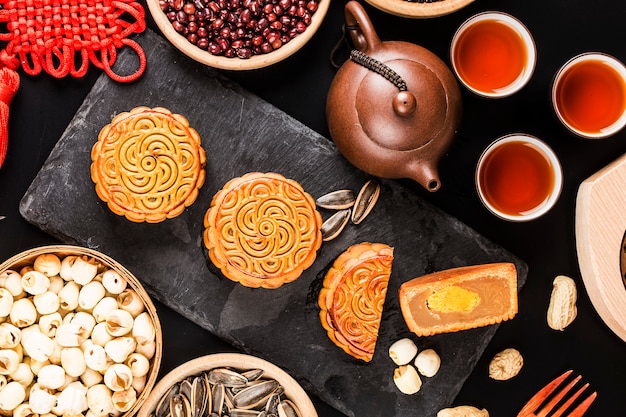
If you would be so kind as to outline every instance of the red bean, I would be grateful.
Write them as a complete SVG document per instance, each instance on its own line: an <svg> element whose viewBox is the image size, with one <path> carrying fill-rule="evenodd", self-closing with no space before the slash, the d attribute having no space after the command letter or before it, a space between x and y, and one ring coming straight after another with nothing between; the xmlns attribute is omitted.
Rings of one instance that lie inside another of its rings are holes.
<svg viewBox="0 0 626 417"><path fill-rule="evenodd" d="M311 23L312 15L319 8L319 0L159 0L159 6L167 16L175 30L185 36L189 42L212 54L247 59L254 55L270 53L305 31Z"/></svg>

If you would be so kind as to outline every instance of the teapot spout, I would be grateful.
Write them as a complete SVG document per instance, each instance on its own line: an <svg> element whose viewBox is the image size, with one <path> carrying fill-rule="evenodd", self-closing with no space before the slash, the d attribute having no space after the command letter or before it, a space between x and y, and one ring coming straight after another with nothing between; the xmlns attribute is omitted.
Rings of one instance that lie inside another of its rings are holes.
<svg viewBox="0 0 626 417"><path fill-rule="evenodd" d="M433 166L431 164L422 162L421 164L416 164L412 167L408 177L412 179L417 182L430 192L435 192L441 187L441 183L437 169Z"/></svg>

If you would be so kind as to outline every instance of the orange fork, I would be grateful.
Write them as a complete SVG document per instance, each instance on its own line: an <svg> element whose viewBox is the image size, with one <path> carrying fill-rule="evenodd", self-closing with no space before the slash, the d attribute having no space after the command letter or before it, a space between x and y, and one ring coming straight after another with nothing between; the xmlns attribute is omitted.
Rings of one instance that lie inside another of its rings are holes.
<svg viewBox="0 0 626 417"><path fill-rule="evenodd" d="M580 375L570 382L560 391L539 411L539 408L545 401L563 382L573 371L569 370L549 383L532 397L526 404L518 414L517 417L546 417L556 406L572 389L577 382L581 379ZM573 410L564 417L582 417L587 410L596 398L597 393L593 392ZM561 417L564 413L589 385L587 382L565 401L550 417Z"/></svg>

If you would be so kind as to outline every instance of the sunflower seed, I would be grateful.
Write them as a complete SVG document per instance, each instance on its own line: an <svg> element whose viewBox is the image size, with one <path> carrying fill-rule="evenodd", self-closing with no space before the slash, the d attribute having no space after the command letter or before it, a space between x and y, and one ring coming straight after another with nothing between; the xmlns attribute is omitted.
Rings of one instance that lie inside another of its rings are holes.
<svg viewBox="0 0 626 417"><path fill-rule="evenodd" d="M375 180L370 180L361 189L356 199L352 214L352 221L355 225L361 223L369 213L370 213L377 201L380 193L380 186Z"/></svg>
<svg viewBox="0 0 626 417"><path fill-rule="evenodd" d="M337 237L343 230L347 224L350 218L351 211L352 210L348 208L337 212L330 217L325 221L323 223L321 228L322 238L323 241L329 241Z"/></svg>
<svg viewBox="0 0 626 417"><path fill-rule="evenodd" d="M352 207L355 202L355 196L353 190L337 190L324 195L320 197L316 200L316 204L320 207L327 209L338 210L346 209Z"/></svg>

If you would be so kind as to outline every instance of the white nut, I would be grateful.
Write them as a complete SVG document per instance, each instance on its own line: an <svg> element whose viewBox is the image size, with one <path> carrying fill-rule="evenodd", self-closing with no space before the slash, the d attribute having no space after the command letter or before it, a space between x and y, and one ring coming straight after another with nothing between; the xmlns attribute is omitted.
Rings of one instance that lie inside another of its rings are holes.
<svg viewBox="0 0 626 417"><path fill-rule="evenodd" d="M104 382L106 386L114 392L127 390L131 388L133 376L131 371L129 367L123 364L115 363L108 367L104 375Z"/></svg>
<svg viewBox="0 0 626 417"><path fill-rule="evenodd" d="M42 294L47 291L50 285L50 281L48 277L42 273L33 270L28 272L22 276L22 286L27 293L33 295Z"/></svg>
<svg viewBox="0 0 626 417"><path fill-rule="evenodd" d="M83 329L79 323L62 323L57 329L55 337L55 341L62 347L77 347L85 340L83 336Z"/></svg>
<svg viewBox="0 0 626 417"><path fill-rule="evenodd" d="M0 349L0 375L8 375L16 371L21 361L19 354L15 350L11 349Z"/></svg>
<svg viewBox="0 0 626 417"><path fill-rule="evenodd" d="M59 298L57 294L51 291L46 291L45 293L36 295L33 298L33 302L37 311L41 315L50 314L55 312L59 309L60 303Z"/></svg>
<svg viewBox="0 0 626 417"><path fill-rule="evenodd" d="M143 343L155 340L156 332L153 321L148 312L143 312L136 317L133 324L132 335L137 341L139 343Z"/></svg>
<svg viewBox="0 0 626 417"><path fill-rule="evenodd" d="M145 389L147 382L148 375L138 377L134 376L133 379L132 386L135 390L137 393L141 393Z"/></svg>
<svg viewBox="0 0 626 417"><path fill-rule="evenodd" d="M389 349L389 355L396 365L406 365L414 358L417 353L418 349L413 340L407 338L403 338L398 340L391 345Z"/></svg>
<svg viewBox="0 0 626 417"><path fill-rule="evenodd" d="M411 365L402 365L394 370L394 382L399 390L403 393L409 395L415 394L421 389L422 383L421 379L416 369Z"/></svg>
<svg viewBox="0 0 626 417"><path fill-rule="evenodd" d="M59 275L66 281L72 281L73 277L72 276L72 267L78 256L73 255L69 255L62 259L61 265L61 269Z"/></svg>
<svg viewBox="0 0 626 417"><path fill-rule="evenodd" d="M22 345L26 354L37 361L43 361L48 360L54 349L55 342L50 338L41 332L39 327L36 323L24 329L21 331L22 336Z"/></svg>
<svg viewBox="0 0 626 417"><path fill-rule="evenodd" d="M118 294L117 299L120 308L127 311L134 317L138 316L145 308L143 301L135 290L128 288Z"/></svg>
<svg viewBox="0 0 626 417"><path fill-rule="evenodd" d="M11 349L17 346L21 341L21 330L17 327L7 322L0 324L0 348L5 349Z"/></svg>
<svg viewBox="0 0 626 417"><path fill-rule="evenodd" d="M136 348L136 352L141 354L145 356L149 359L152 359L156 352L156 341L152 340L153 341L148 341L140 343L138 341Z"/></svg>
<svg viewBox="0 0 626 417"><path fill-rule="evenodd" d="M130 368L134 378L142 377L146 375L150 369L150 364L148 359L143 355L139 353L135 352L129 355L125 362L126 365Z"/></svg>
<svg viewBox="0 0 626 417"><path fill-rule="evenodd" d="M92 314L95 319L97 323L104 322L109 313L114 310L118 308L118 304L116 299L112 297L108 296L101 299L96 305L93 309Z"/></svg>
<svg viewBox="0 0 626 417"><path fill-rule="evenodd" d="M77 381L71 383L61 391L62 392L58 395L56 408L64 415L77 415L87 410L87 388L83 386L81 382Z"/></svg>
<svg viewBox="0 0 626 417"><path fill-rule="evenodd" d="M93 259L80 258L79 256L74 262L71 268L71 274L74 281L80 285L86 285L93 280L97 273L97 266Z"/></svg>
<svg viewBox="0 0 626 417"><path fill-rule="evenodd" d="M51 338L55 337L57 330L62 323L62 317L59 312L55 312L50 314L40 316L38 323L39 328L41 332Z"/></svg>
<svg viewBox="0 0 626 417"><path fill-rule="evenodd" d="M106 291L101 283L97 281L91 281L82 287L79 292L78 303L80 308L87 311L91 311L95 306L105 295Z"/></svg>
<svg viewBox="0 0 626 417"><path fill-rule="evenodd" d="M76 312L70 320L69 323L73 324L77 324L80 328L80 334L83 339L89 338L94 327L96 323L95 318L90 314L86 312L78 311L80 312Z"/></svg>
<svg viewBox="0 0 626 417"><path fill-rule="evenodd" d="M6 317L10 314L13 304L14 300L13 296L9 290L5 288L0 288L0 317Z"/></svg>
<svg viewBox="0 0 626 417"><path fill-rule="evenodd" d="M56 402L56 396L36 383L30 390L29 399L29 403L33 412L37 414L43 414L50 413Z"/></svg>
<svg viewBox="0 0 626 417"><path fill-rule="evenodd" d="M106 322L102 322L97 324L96 324L92 331L91 335L91 339L93 343L98 345L103 346L109 341L115 338L108 333L107 328Z"/></svg>
<svg viewBox="0 0 626 417"><path fill-rule="evenodd" d="M132 315L128 311L121 309L117 309L110 312L106 320L107 330L112 336L117 337L123 336L127 334L132 330L134 322Z"/></svg>
<svg viewBox="0 0 626 417"><path fill-rule="evenodd" d="M419 373L426 377L433 377L437 373L439 369L441 364L441 360L438 354L432 349L425 349L419 353L415 359L414 363Z"/></svg>
<svg viewBox="0 0 626 417"><path fill-rule="evenodd" d="M42 367L37 375L37 380L40 385L44 388L53 389L57 389L63 386L65 382L65 373L64 369L60 366L50 364L52 365L46 365Z"/></svg>
<svg viewBox="0 0 626 417"><path fill-rule="evenodd" d="M114 410L114 407L112 399L112 393L110 389L103 384L97 384L88 388L87 395L87 400L88 408L98 416L106 416Z"/></svg>
<svg viewBox="0 0 626 417"><path fill-rule="evenodd" d="M106 343L104 347L106 353L114 362L119 363L123 363L128 357L131 353L135 351L136 341L131 337L120 337L112 340Z"/></svg>
<svg viewBox="0 0 626 417"><path fill-rule="evenodd" d="M80 377L84 373L87 368L83 352L80 348L76 347L70 347L68 348L63 348L61 351L61 365L65 371L67 375L74 377Z"/></svg>
<svg viewBox="0 0 626 417"><path fill-rule="evenodd" d="M102 275L102 283L107 291L112 294L119 294L126 289L127 285L127 281L119 275L118 271L112 270L106 270Z"/></svg>
<svg viewBox="0 0 626 417"><path fill-rule="evenodd" d="M50 284L49 291L51 291L58 295L60 291L64 286L65 282L61 277L57 275L57 276L50 277Z"/></svg>
<svg viewBox="0 0 626 417"><path fill-rule="evenodd" d="M99 345L93 344L85 349L83 353L87 367L95 371L100 372L105 372L109 364L104 347Z"/></svg>
<svg viewBox="0 0 626 417"><path fill-rule="evenodd" d="M55 276L59 274L61 269L61 262L59 258L54 254L48 253L50 254L42 254L37 257L34 262L33 265L34 270L44 274L49 277Z"/></svg>
<svg viewBox="0 0 626 417"><path fill-rule="evenodd" d="M79 285L72 281L68 281L64 286L58 293L60 305L60 308L66 311L71 311L75 310L78 306L78 299L80 287Z"/></svg>
<svg viewBox="0 0 626 417"><path fill-rule="evenodd" d="M22 286L21 280L21 276L18 272L12 271L5 271L10 273L6 277L4 282L4 286L11 294L14 298L18 298L23 296L25 292Z"/></svg>
<svg viewBox="0 0 626 417"><path fill-rule="evenodd" d="M79 377L82 383L88 388L95 385L102 383L103 379L103 375L99 372L89 368L87 368L83 374Z"/></svg>
<svg viewBox="0 0 626 417"><path fill-rule="evenodd" d="M24 387L19 383L15 381L10 381L0 392L0 409L8 411L12 411L20 404L25 400L26 396L26 392Z"/></svg>
<svg viewBox="0 0 626 417"><path fill-rule="evenodd" d="M18 365L16 370L9 375L11 379L18 382L25 387L30 386L34 379L34 375L29 365L23 362Z"/></svg>
<svg viewBox="0 0 626 417"><path fill-rule="evenodd" d="M115 408L116 409L122 412L128 412L136 402L137 398L137 394L134 388L131 386L129 389L121 391L114 392L112 396L112 400Z"/></svg>
<svg viewBox="0 0 626 417"><path fill-rule="evenodd" d="M36 321L37 317L37 312L35 307L31 299L27 298L22 298L14 301L9 317L11 323L20 328L26 327L32 325Z"/></svg>

